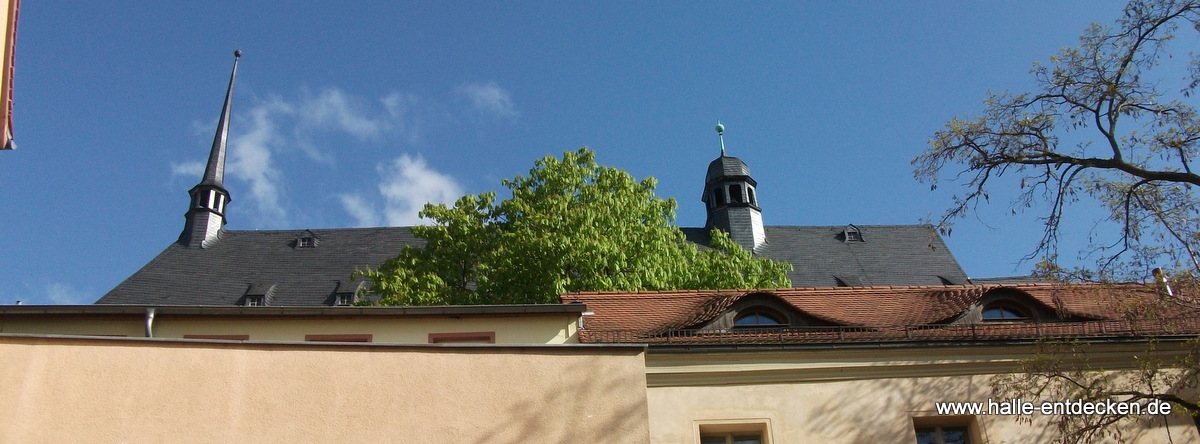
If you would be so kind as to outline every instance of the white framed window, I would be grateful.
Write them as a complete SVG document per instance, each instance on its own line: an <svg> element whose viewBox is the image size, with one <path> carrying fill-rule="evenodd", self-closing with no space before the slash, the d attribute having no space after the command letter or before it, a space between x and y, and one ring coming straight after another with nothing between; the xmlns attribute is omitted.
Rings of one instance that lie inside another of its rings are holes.
<svg viewBox="0 0 1200 444"><path fill-rule="evenodd" d="M245 296L244 306L260 306L265 305L265 296Z"/></svg>
<svg viewBox="0 0 1200 444"><path fill-rule="evenodd" d="M699 444L771 444L769 420L762 418L752 419L708 420L696 422L696 430Z"/></svg>

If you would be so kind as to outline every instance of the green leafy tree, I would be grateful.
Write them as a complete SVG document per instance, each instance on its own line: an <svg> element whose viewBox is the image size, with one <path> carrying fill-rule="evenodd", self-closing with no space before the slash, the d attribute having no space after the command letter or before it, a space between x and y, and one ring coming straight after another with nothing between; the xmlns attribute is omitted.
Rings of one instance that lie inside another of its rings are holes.
<svg viewBox="0 0 1200 444"><path fill-rule="evenodd" d="M371 280L380 305L557 303L559 294L577 291L626 291L647 290L790 287L786 274L792 265L755 257L732 241L726 233L713 229L709 248L701 248L685 240L683 232L673 224L676 201L654 196L655 180L649 177L639 182L622 170L596 164L593 152L585 148L563 154L561 159L549 156L537 161L528 175L502 181L512 197L498 202L494 192L465 196L452 205L427 205L420 214L434 223L413 228L414 234L427 242L421 247L406 247L395 257L375 268L357 272Z"/></svg>
<svg viewBox="0 0 1200 444"><path fill-rule="evenodd" d="M1061 50L1047 65L1035 64L1032 71L1037 86L1035 92L990 94L978 116L953 119L931 139L929 148L913 160L916 177L936 188L944 176L961 183L965 191L941 217L938 227L948 234L954 222L986 203L997 185L1015 188L1014 211L1036 208L1045 227L1041 240L1026 259L1043 258L1037 272L1065 281L1108 282L1118 309L1128 308L1130 316L1168 318L1200 308L1194 276L1200 276L1200 205L1195 195L1200 179L1190 166L1200 150L1200 118L1188 101L1200 82L1200 58L1192 53L1200 26L1200 0L1133 0L1113 26L1093 25L1085 30L1078 46ZM1198 417L1196 342L1183 343L1184 351L1163 352L1152 342L1119 372L1106 371L1081 358L1086 344L1045 351L1021 364L1021 374L993 379L996 396L1030 399L1157 400L1173 403L1174 411ZM1096 266L1065 269L1056 265L1060 232L1070 208L1084 198L1103 206L1116 233L1093 232L1093 244L1079 254L1096 259ZM1146 418L1128 415L1059 416L1055 421L1061 442L1088 442L1105 437L1119 438L1123 425ZM1132 296L1148 292L1161 294L1149 301ZM1166 292L1165 277L1172 279L1174 292ZM1186 69L1166 69L1183 63ZM1167 273L1151 272L1161 266Z"/></svg>

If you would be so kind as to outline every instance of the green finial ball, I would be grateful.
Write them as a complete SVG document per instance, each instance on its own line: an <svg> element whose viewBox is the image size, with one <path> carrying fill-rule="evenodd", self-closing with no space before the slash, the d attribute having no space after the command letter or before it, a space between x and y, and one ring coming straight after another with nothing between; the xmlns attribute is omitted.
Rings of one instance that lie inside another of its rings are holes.
<svg viewBox="0 0 1200 444"><path fill-rule="evenodd" d="M718 133L723 133L724 129L725 129L724 125L718 122L718 123L715 128Z"/></svg>

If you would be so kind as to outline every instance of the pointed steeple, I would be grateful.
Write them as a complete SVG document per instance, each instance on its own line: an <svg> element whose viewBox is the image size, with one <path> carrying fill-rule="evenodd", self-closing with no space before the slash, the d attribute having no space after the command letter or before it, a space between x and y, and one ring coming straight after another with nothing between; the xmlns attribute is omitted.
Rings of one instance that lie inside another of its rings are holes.
<svg viewBox="0 0 1200 444"><path fill-rule="evenodd" d="M732 240L748 250L753 251L766 244L765 230L756 194L757 183L749 174L749 167L738 158L727 156L723 139L724 125L719 123L716 127L721 145L721 156L709 163L702 200L706 205L707 217L706 228L717 228L729 233Z"/></svg>
<svg viewBox="0 0 1200 444"><path fill-rule="evenodd" d="M241 50L235 50L234 54L235 58L221 114L208 161L201 184L223 186L223 180L227 141L228 131L228 122L231 105L232 93L237 71L237 65L241 55Z"/></svg>
<svg viewBox="0 0 1200 444"><path fill-rule="evenodd" d="M242 53L238 49L234 54L235 59L218 125L204 174L200 182L189 191L190 199L189 209L185 215L186 220L185 227L179 238L179 243L189 247L205 247L216 241L226 221L224 215L226 206L230 200L228 191L224 189L223 182L232 94L239 59Z"/></svg>

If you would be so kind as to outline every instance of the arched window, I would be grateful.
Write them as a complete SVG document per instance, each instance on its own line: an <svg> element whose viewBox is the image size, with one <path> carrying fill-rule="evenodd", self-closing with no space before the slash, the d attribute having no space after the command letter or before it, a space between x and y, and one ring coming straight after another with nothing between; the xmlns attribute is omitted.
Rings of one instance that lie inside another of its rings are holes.
<svg viewBox="0 0 1200 444"><path fill-rule="evenodd" d="M713 189L713 200L716 206L721 206L725 205L725 199L724 190L718 187Z"/></svg>
<svg viewBox="0 0 1200 444"><path fill-rule="evenodd" d="M748 202L752 205L757 205L757 204L753 187L747 187L748 198Z"/></svg>
<svg viewBox="0 0 1200 444"><path fill-rule="evenodd" d="M777 327L782 327L787 325L779 315L761 310L754 310L740 313L734 322L734 327L762 328Z"/></svg>
<svg viewBox="0 0 1200 444"><path fill-rule="evenodd" d="M982 321L1024 321L1030 319L1024 310L1011 304L1001 303L995 303L985 306L982 312Z"/></svg>
<svg viewBox="0 0 1200 444"><path fill-rule="evenodd" d="M742 187L737 184L733 184L729 186L730 201L733 203L743 203L744 199L743 200Z"/></svg>

